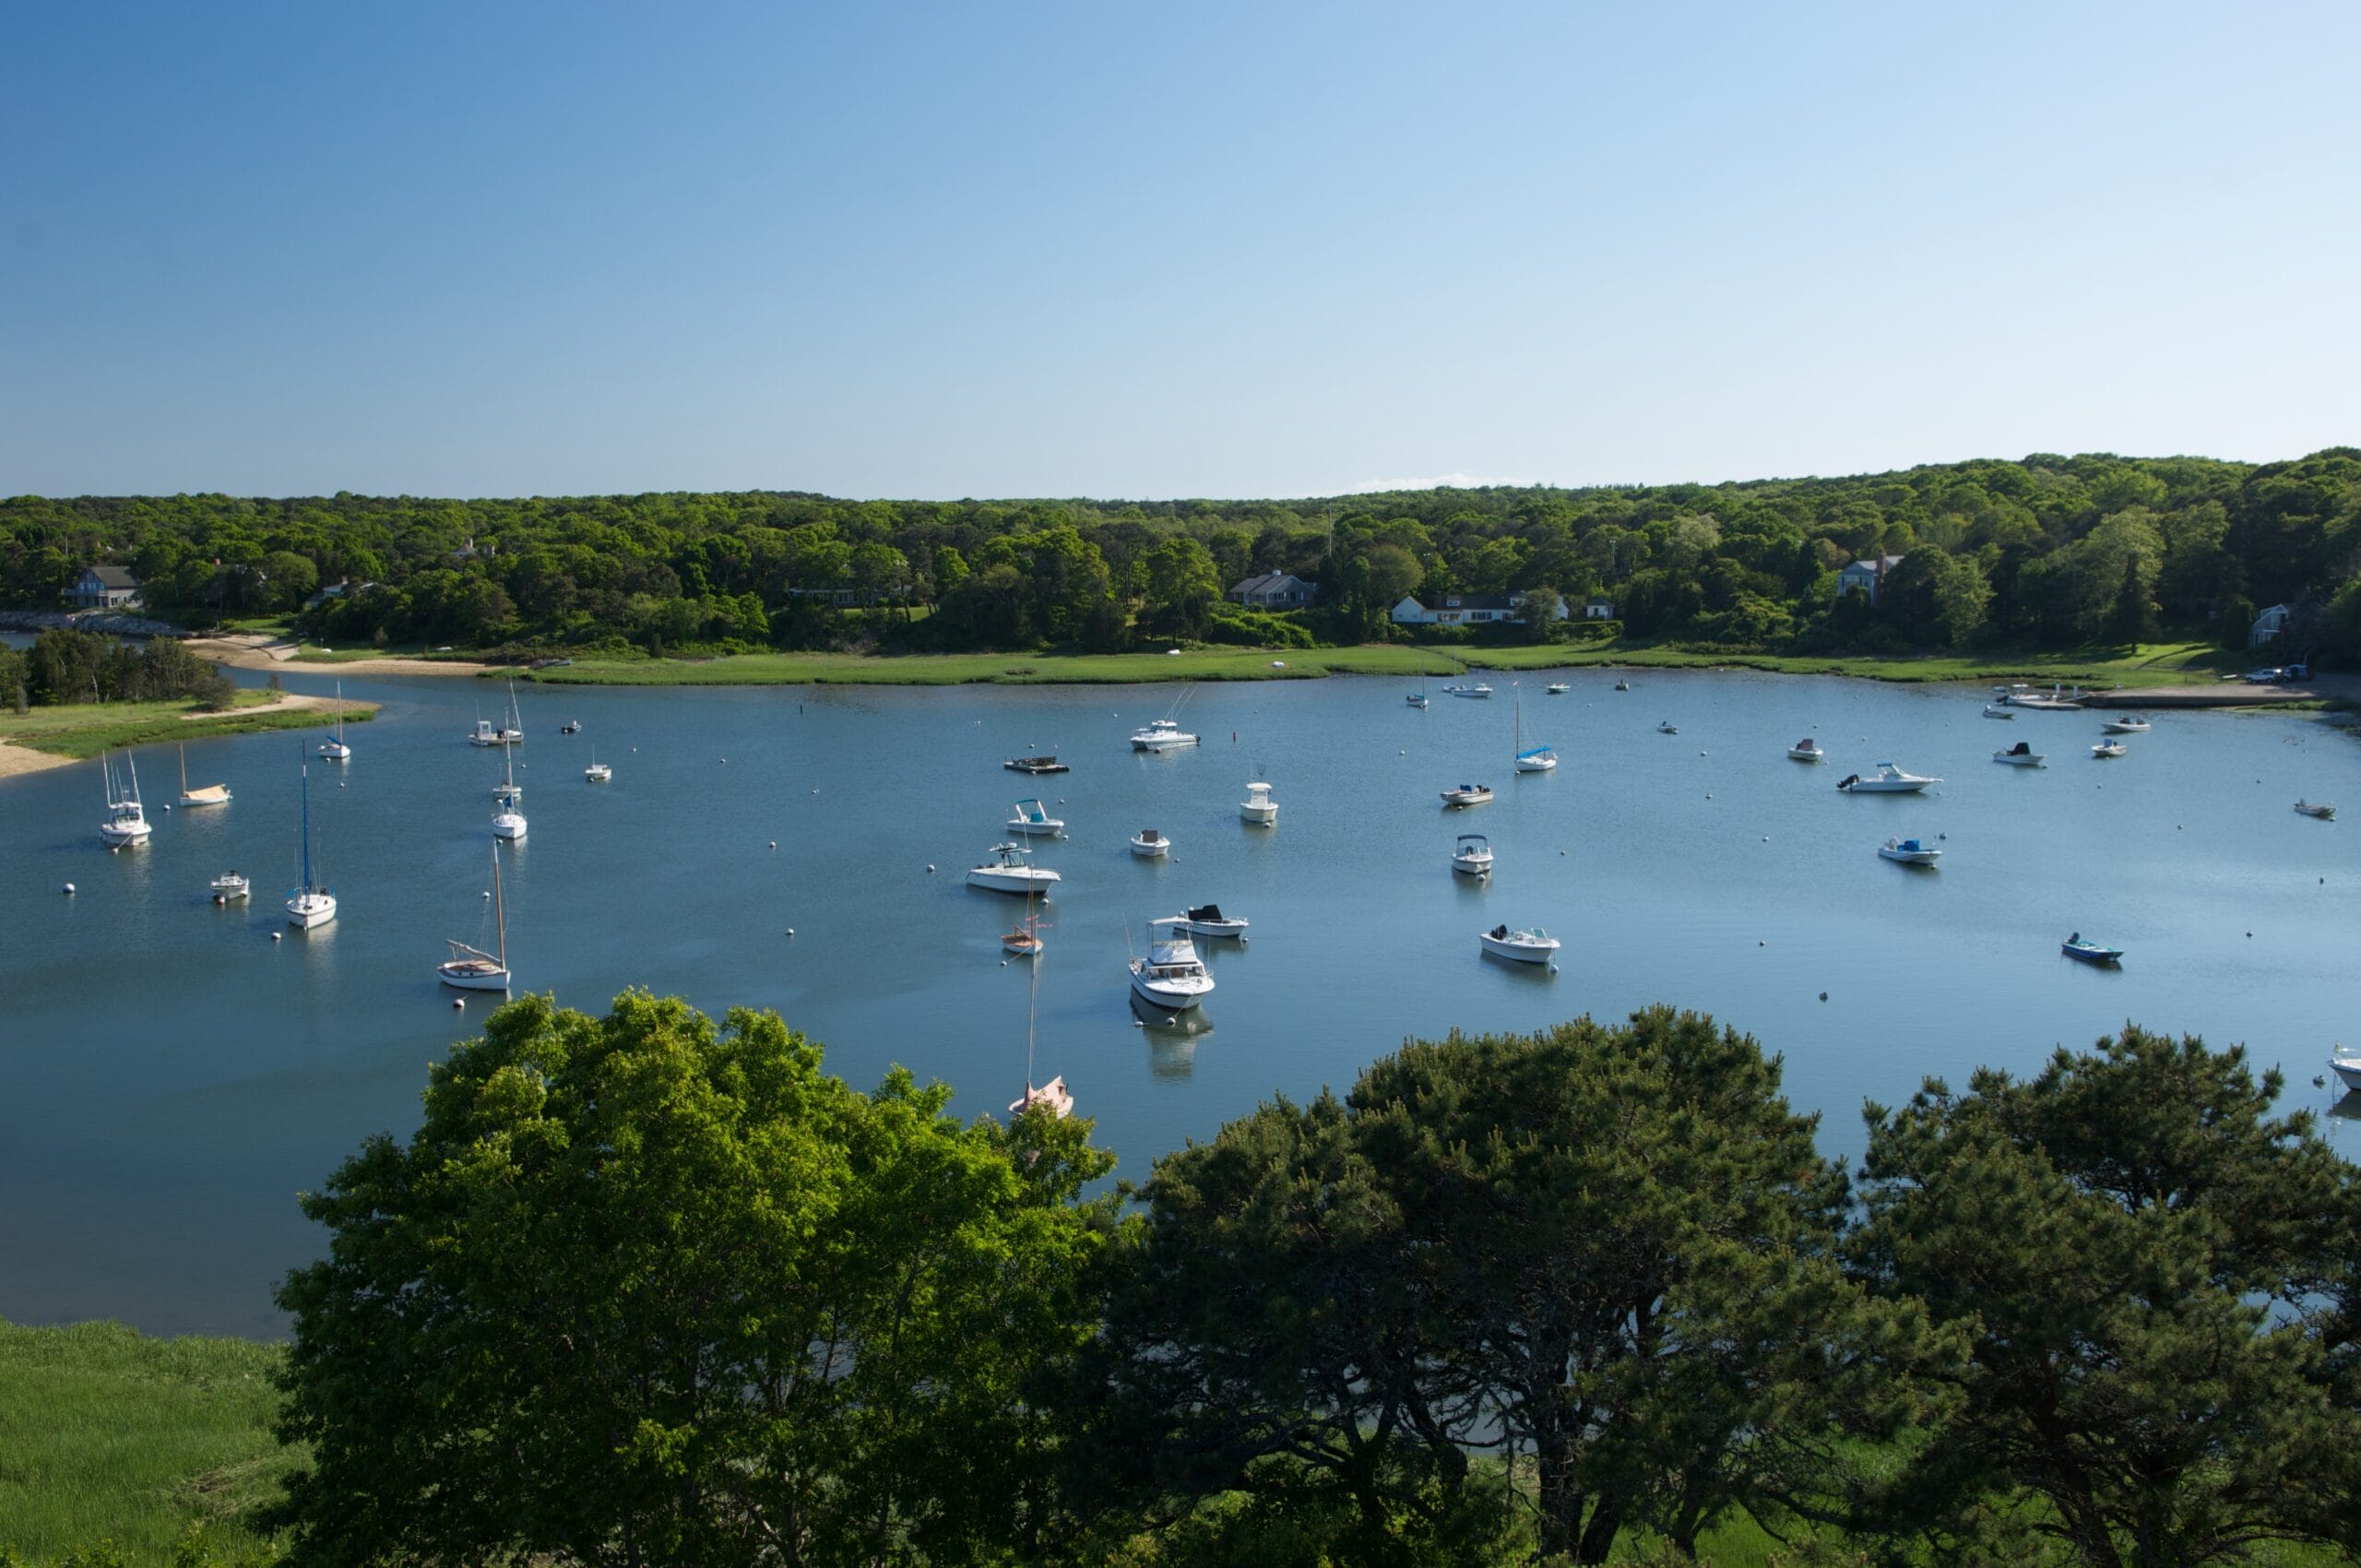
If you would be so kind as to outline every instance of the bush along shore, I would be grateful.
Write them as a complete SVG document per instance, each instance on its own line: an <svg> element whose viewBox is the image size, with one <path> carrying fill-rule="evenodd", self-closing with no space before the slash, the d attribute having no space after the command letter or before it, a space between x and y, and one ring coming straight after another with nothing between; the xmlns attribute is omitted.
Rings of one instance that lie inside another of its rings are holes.
<svg viewBox="0 0 2361 1568"><path fill-rule="evenodd" d="M2361 1455L2361 1177L2236 1049L2127 1028L2023 1079L1987 1070L1865 1111L1869 1146L1857 1169L1826 1158L1781 1091L1781 1063L1738 1030L1666 1006L1524 1034L1411 1041L1339 1094L1270 1101L1119 1187L1087 1116L950 1117L949 1090L895 1069L865 1093L824 1072L821 1049L767 1012L709 1016L637 991L595 1017L522 997L431 1069L422 1123L407 1141L373 1137L302 1204L328 1245L279 1289L293 1336L285 1348L142 1339L113 1327L0 1331L0 1554L65 1562L1020 1563L1192 1568L1244 1562L1420 1564L2010 1562L2106 1568L2347 1562L2361 1536L2350 1499Z"/></svg>

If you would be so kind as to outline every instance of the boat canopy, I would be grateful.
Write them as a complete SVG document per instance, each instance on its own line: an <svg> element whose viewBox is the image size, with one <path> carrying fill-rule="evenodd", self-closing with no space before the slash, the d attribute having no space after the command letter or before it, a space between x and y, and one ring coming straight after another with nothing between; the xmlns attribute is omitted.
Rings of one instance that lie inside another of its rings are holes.
<svg viewBox="0 0 2361 1568"><path fill-rule="evenodd" d="M1202 907L1193 907L1187 909L1186 918L1191 921L1210 922L1221 921L1225 918L1216 904L1209 904Z"/></svg>
<svg viewBox="0 0 2361 1568"><path fill-rule="evenodd" d="M2018 755L2029 754L2031 749L2028 742L2021 741L2011 748L2008 754Z"/></svg>
<svg viewBox="0 0 2361 1568"><path fill-rule="evenodd" d="M1466 833L1458 836L1458 842L1463 845L1473 843L1480 847L1488 845L1488 840L1485 835L1478 833Z"/></svg>
<svg viewBox="0 0 2361 1568"><path fill-rule="evenodd" d="M1516 753L1516 758L1520 760L1552 754L1553 747L1542 745Z"/></svg>

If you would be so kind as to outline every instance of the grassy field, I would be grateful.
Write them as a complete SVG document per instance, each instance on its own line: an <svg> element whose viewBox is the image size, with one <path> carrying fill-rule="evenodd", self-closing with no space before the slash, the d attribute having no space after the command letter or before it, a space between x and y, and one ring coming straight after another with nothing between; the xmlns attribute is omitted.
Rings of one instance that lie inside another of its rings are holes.
<svg viewBox="0 0 2361 1568"><path fill-rule="evenodd" d="M277 1496L280 1477L296 1462L270 1435L279 1396L270 1380L281 1359L279 1348L236 1338L148 1338L118 1324L97 1323L61 1328L30 1328L0 1322L0 1545L36 1563L112 1538L129 1562L162 1564L193 1521L227 1559L263 1545L247 1522L253 1509Z"/></svg>
<svg viewBox="0 0 2361 1568"><path fill-rule="evenodd" d="M323 708L272 708L275 693L243 688L235 709L224 715L197 717L194 701L62 705L31 707L22 715L0 711L0 741L69 758L85 759L108 750L234 734L325 726L335 722L334 710ZM347 723L365 722L376 713L375 704L351 703L344 711Z"/></svg>
<svg viewBox="0 0 2361 1568"><path fill-rule="evenodd" d="M545 683L630 685L827 683L875 684L1082 683L1311 678L1335 673L1413 676L1424 666L1432 676L1450 677L1469 667L1507 671L1607 666L1646 668L1738 668L1799 674L1830 674L1903 682L2053 681L2106 685L2158 685L2214 681L2243 667L2240 657L2201 643L2175 643L2054 654L1931 658L1733 656L1611 644L1436 648L1380 645L1307 650L1190 649L1183 652L1107 655L1036 654L864 655L828 653L770 653L704 659L581 660L572 666L516 672L517 678Z"/></svg>

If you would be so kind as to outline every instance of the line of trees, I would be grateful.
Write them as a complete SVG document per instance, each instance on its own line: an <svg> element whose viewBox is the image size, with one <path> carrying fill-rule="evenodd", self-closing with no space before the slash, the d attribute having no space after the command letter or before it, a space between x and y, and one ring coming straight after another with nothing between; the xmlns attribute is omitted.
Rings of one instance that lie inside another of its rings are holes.
<svg viewBox="0 0 2361 1568"><path fill-rule="evenodd" d="M1669 1007L1527 1035L1417 1041L1369 1068L1347 1096L1270 1102L1114 1191L1086 1121L952 1119L946 1091L896 1071L865 1096L823 1072L820 1050L768 1014L733 1011L720 1027L680 1002L631 992L601 1019L522 998L433 1071L423 1125L408 1143L374 1138L303 1204L330 1247L280 1292L294 1324L283 1433L312 1455L278 1512L292 1563L899 1564L1597 1563L1622 1550L1680 1562L1719 1525L1748 1516L1788 1543L1782 1561L2076 1564L2085 1568L2197 1568L2277 1540L2361 1546L2361 1352L2355 1343L2355 1173L2236 1051L2130 1028L2023 1080L1990 1071L1868 1113L1869 1151L1857 1173L1822 1157L1753 1039Z"/></svg>
<svg viewBox="0 0 2361 1568"><path fill-rule="evenodd" d="M220 668L196 656L178 641L161 636L138 644L73 629L55 628L41 633L30 648L22 650L0 645L0 697L21 713L28 706L103 702L196 699L203 707L224 710L235 701L235 684Z"/></svg>
<svg viewBox="0 0 2361 1568"><path fill-rule="evenodd" d="M196 621L299 610L322 584L339 590L303 614L304 628L334 642L667 651L817 646L1120 649L1151 637L1272 644L1386 636L1389 609L1407 594L1607 595L1630 635L1731 649L1912 649L2136 642L2169 626L2243 643L2256 604L2304 605L2303 634L2324 651L2361 658L2361 449L2340 447L2273 464L2040 454L1854 477L1636 487L1452 489L1291 502L853 502L790 492L465 501L350 496L259 501L216 495L0 501L0 603L51 608L85 563L113 560L137 571L152 607ZM1282 617L1244 611L1223 597L1242 577L1283 570L1320 584L1315 609ZM1836 591L1845 564L1898 555L1877 605Z"/></svg>

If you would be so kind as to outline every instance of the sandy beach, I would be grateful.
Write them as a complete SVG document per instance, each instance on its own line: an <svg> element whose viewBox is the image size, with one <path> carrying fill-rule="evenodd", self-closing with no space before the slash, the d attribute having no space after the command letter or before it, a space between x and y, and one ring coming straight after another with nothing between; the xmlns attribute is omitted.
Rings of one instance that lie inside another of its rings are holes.
<svg viewBox="0 0 2361 1568"><path fill-rule="evenodd" d="M476 676L494 667L481 662L424 659L406 657L379 657L331 661L301 661L294 659L298 645L257 635L191 639L185 646L199 657L235 668L252 670L293 670L306 674L370 676L376 675Z"/></svg>

